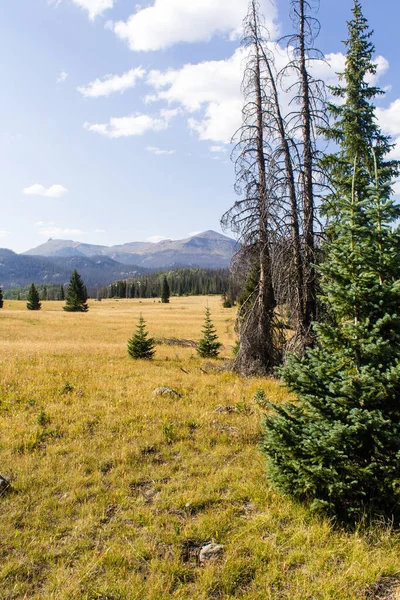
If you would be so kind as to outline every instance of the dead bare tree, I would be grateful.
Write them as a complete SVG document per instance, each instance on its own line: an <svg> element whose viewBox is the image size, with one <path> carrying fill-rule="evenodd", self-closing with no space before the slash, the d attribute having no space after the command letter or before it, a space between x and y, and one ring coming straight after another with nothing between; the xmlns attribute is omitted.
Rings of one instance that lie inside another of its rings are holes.
<svg viewBox="0 0 400 600"><path fill-rule="evenodd" d="M304 347L312 341L311 327L317 316L316 274L315 270L316 258L316 235L318 227L318 221L316 209L316 199L324 185L324 176L319 166L319 154L316 141L318 128L327 124L324 82L312 76L312 62L323 60L323 54L314 46L321 25L315 16L319 6L319 0L291 0L291 15L295 33L286 37L289 61L280 74L279 78L282 83L287 77L290 83L287 90L293 97L291 103L292 108L287 117L287 135L295 141L296 152L292 155L296 162L295 168L299 202L302 213L302 258L304 287L303 296L304 305L300 315L297 337L298 345Z"/></svg>
<svg viewBox="0 0 400 600"><path fill-rule="evenodd" d="M251 0L244 24L243 45L246 63L243 84L244 101L242 126L237 133L234 154L236 170L236 191L242 197L222 218L223 226L232 230L240 237L241 247L235 262L237 272L241 272L243 293L237 324L240 335L240 348L235 364L237 370L245 374L267 372L280 362L286 350L302 352L312 340L311 325L316 318L315 253L316 213L315 208L316 188L322 179L317 167L316 128L324 122L324 85L310 75L310 61L322 56L312 47L319 23L305 11L310 8L308 0L292 0L293 20L298 31L288 38L288 62L281 72L277 73L274 54L277 48L270 40L265 27L258 0ZM290 316L288 326L295 332L290 340L284 341L282 333L283 319L276 314L276 304ZM243 272L248 274L243 281Z"/></svg>
<svg viewBox="0 0 400 600"><path fill-rule="evenodd" d="M244 26L244 35L242 43L246 53L246 64L242 88L245 100L243 110L243 124L236 135L237 143L234 151L236 158L236 190L242 197L222 218L223 225L237 233L241 243L239 254L241 264L247 261L251 270L257 269L256 285L243 300L239 310L237 323L240 331L240 348L235 361L235 369L245 375L269 373L280 362L282 349L279 337L279 329L275 313L276 302L273 284L271 253L271 232L274 228L274 222L279 218L275 193L275 175L273 150L266 135L265 118L271 111L271 98L268 92L270 75L265 67L264 48L266 42L262 20L260 16L258 0L251 0Z"/></svg>

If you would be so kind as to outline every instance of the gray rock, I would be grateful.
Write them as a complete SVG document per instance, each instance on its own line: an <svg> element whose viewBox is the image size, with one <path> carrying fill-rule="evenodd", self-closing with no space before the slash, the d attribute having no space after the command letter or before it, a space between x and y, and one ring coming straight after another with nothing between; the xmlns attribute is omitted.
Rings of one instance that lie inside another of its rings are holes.
<svg viewBox="0 0 400 600"><path fill-rule="evenodd" d="M166 386L160 386L162 387L156 388L153 392L153 396L165 396L178 397L182 397L182 395L174 390Z"/></svg>
<svg viewBox="0 0 400 600"><path fill-rule="evenodd" d="M0 495L5 492L11 487L10 480L8 477L0 475Z"/></svg>
<svg viewBox="0 0 400 600"><path fill-rule="evenodd" d="M211 542L201 548L199 555L199 559L200 563L204 563L208 561L212 561L217 559L221 557L224 552L224 546Z"/></svg>

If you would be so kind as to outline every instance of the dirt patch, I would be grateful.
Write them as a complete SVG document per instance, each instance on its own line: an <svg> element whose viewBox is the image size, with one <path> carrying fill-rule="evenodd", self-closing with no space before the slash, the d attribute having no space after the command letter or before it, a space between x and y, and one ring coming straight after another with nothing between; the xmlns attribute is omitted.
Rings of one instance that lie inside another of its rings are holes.
<svg viewBox="0 0 400 600"><path fill-rule="evenodd" d="M383 577L377 582L364 590L366 600L400 600L400 577L396 576L390 577Z"/></svg>

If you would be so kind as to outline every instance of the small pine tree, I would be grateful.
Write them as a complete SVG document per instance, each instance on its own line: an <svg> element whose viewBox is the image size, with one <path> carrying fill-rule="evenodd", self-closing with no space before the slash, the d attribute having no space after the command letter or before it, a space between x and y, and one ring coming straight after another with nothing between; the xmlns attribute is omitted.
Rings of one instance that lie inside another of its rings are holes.
<svg viewBox="0 0 400 600"><path fill-rule="evenodd" d="M59 299L62 301L66 300L65 299L65 293L64 286L62 283L60 287Z"/></svg>
<svg viewBox="0 0 400 600"><path fill-rule="evenodd" d="M164 303L169 303L170 294L170 290L168 282L166 276L164 276L163 279L162 283L161 302Z"/></svg>
<svg viewBox="0 0 400 600"><path fill-rule="evenodd" d="M148 338L148 333L146 330L146 326L144 318L140 315L139 321L137 326L136 331L132 338L128 342L128 353L132 358L137 359L145 359L149 360L152 359L155 353L154 346L155 346L155 342L153 338Z"/></svg>
<svg viewBox="0 0 400 600"><path fill-rule="evenodd" d="M211 320L210 315L210 311L209 307L206 307L205 320L203 330L203 337L200 341L197 350L198 355L203 358L216 358L219 353L219 348L223 345L218 341L218 337L216 333L216 330Z"/></svg>
<svg viewBox="0 0 400 600"><path fill-rule="evenodd" d="M1 286L0 289L0 309L3 308L4 301L3 300L3 294Z"/></svg>
<svg viewBox="0 0 400 600"><path fill-rule="evenodd" d="M33 282L29 290L27 300L27 305L26 305L28 310L39 310L41 309L41 305L39 293Z"/></svg>
<svg viewBox="0 0 400 600"><path fill-rule="evenodd" d="M87 297L87 291L82 279L77 270L74 270L71 276L67 292L66 299L66 303L63 309L69 312L88 312Z"/></svg>

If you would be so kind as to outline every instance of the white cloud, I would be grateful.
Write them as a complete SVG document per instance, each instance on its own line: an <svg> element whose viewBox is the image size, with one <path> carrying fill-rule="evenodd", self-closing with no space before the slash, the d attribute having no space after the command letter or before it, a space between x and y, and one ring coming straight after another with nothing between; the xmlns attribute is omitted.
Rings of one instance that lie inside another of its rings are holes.
<svg viewBox="0 0 400 600"><path fill-rule="evenodd" d="M236 38L241 32L243 19L247 12L249 0L155 0L152 6L138 9L136 13L131 15L126 22L120 21L114 24L114 31L118 37L126 41L131 49L135 51L153 51L167 48L179 42L196 42L207 41L215 35L225 35L232 39ZM274 21L277 15L276 9L273 3L268 0L262 0L263 11L267 18L267 24L270 31L275 34L276 28Z"/></svg>
<svg viewBox="0 0 400 600"><path fill-rule="evenodd" d="M55 238L63 238L67 236L80 235L86 234L81 230L77 229L73 229L56 227L47 227L40 230L39 234L48 238L50 237Z"/></svg>
<svg viewBox="0 0 400 600"><path fill-rule="evenodd" d="M26 195L30 195L47 197L54 198L59 198L68 192L68 189L62 185L57 184L51 186L47 188L41 184L34 184L34 185L24 188L23 193Z"/></svg>
<svg viewBox="0 0 400 600"><path fill-rule="evenodd" d="M88 12L90 20L93 20L107 10L113 8L116 0L72 0L74 4Z"/></svg>
<svg viewBox="0 0 400 600"><path fill-rule="evenodd" d="M202 140L214 142L215 147L229 143L242 122L243 97L241 91L241 84L246 56L244 49L238 48L229 59L216 61L206 61L196 64L186 64L181 69L162 71L154 70L149 73L146 81L153 90L144 100L148 103L163 101L170 105L179 105L184 112L188 113L188 127ZM337 73L345 69L345 55L341 53L331 53L326 56L326 61L313 61L309 68L315 78L324 80L329 86L338 83ZM292 52L271 41L269 48L274 57L278 72L287 64ZM293 87L292 92L280 94L284 114L289 113L292 109L290 102L293 96ZM377 69L376 80L382 76L388 67L388 62L382 57L376 57ZM284 82L285 88L289 90L294 82L295 72L288 72ZM217 151L210 148L213 153Z"/></svg>
<svg viewBox="0 0 400 600"><path fill-rule="evenodd" d="M64 83L68 77L68 73L64 72L66 71L61 71L57 79L57 83Z"/></svg>
<svg viewBox="0 0 400 600"><path fill-rule="evenodd" d="M87 11L90 19L93 20L107 10L113 8L113 7L117 0L72 0L73 3L80 8ZM48 0L48 4L58 6L61 4L62 0Z"/></svg>
<svg viewBox="0 0 400 600"><path fill-rule="evenodd" d="M102 79L97 79L85 86L78 87L77 89L83 96L95 98L104 96L108 96L113 93L119 92L122 93L129 89L134 87L139 79L143 78L146 72L142 67L138 67L120 75L107 75Z"/></svg>
<svg viewBox="0 0 400 600"><path fill-rule="evenodd" d="M139 136L149 131L160 131L168 129L169 125L171 119L178 114L179 110L161 110L159 116L155 117L144 114L140 114L118 118L111 118L108 124L95 124L85 123L84 128L88 131L95 132L110 138L118 138L132 136Z"/></svg>
<svg viewBox="0 0 400 600"><path fill-rule="evenodd" d="M153 243L158 243L165 240L168 240L169 238L164 236L158 235L154 235L156 236L151 236L147 238L146 237L146 241Z"/></svg>
<svg viewBox="0 0 400 600"><path fill-rule="evenodd" d="M156 147L151 146L147 146L145 150L156 155L172 155L176 153L176 151L174 150L166 150L160 149Z"/></svg>
<svg viewBox="0 0 400 600"><path fill-rule="evenodd" d="M171 70L163 72L153 70L148 74L147 83L153 87L155 94L147 99L151 101L165 101L169 104L179 104L187 113L195 113L200 110L204 112L197 118L191 117L188 122L190 129L196 131L201 139L227 143L240 125L243 100L240 89L242 76L243 51L239 48L228 60L208 61L193 65L189 64L185 65L179 70Z"/></svg>
<svg viewBox="0 0 400 600"><path fill-rule="evenodd" d="M385 109L381 108L376 108L376 115L379 121L380 125L387 134L400 136L400 97L390 104L389 107Z"/></svg>

